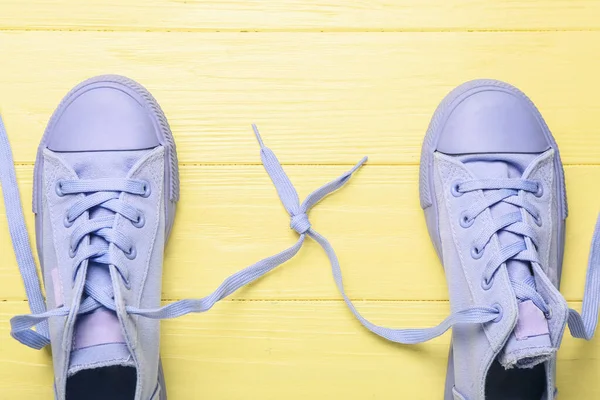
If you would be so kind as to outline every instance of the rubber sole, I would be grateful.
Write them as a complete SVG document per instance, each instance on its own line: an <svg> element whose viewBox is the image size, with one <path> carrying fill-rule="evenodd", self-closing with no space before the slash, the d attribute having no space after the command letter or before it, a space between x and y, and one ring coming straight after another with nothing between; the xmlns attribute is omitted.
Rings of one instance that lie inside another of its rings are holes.
<svg viewBox="0 0 600 400"><path fill-rule="evenodd" d="M34 170L34 177L32 207L33 211L36 216L36 242L39 256L41 261L42 255L41 224L43 172L43 152L47 145L47 139L63 110L73 99L81 94L88 87L92 85L104 85L132 91L142 99L143 106L151 118L158 133L159 142L165 149L164 193L168 193L168 199L165 195L165 242L168 241L175 217L177 203L179 199L180 189L178 162L175 143L167 118L155 98L143 86L129 78L117 75L102 75L87 80L74 87L63 99L52 115L39 145ZM157 379L161 388L159 400L167 400L167 393L161 359L159 361L159 370Z"/></svg>
<svg viewBox="0 0 600 400"><path fill-rule="evenodd" d="M507 92L524 100L526 104L530 106L541 126L547 139L555 153L554 157L555 177L556 193L558 193L559 210L562 218L557 221L558 225L559 260L558 267L558 278L559 284L562 273L562 263L564 250L565 228L565 223L568 213L564 173L558 147L545 121L536 106L525 94L515 87L505 82L484 79L469 81L452 90L441 102L434 113L423 142L420 163L419 185L421 206L424 211L429 234L440 260L443 265L443 258L441 242L438 226L438 211L435 199L435 191L433 173L434 154L439 140L439 136L444 125L455 105L459 101L471 92L482 91L488 89ZM444 400L454 400L452 390L454 383L453 356L451 343L449 355Z"/></svg>

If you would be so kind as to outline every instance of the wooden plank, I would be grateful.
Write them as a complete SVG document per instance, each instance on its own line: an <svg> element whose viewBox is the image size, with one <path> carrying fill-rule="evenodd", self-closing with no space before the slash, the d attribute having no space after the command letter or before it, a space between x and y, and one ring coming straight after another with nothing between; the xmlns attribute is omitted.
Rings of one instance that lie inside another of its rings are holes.
<svg viewBox="0 0 600 400"><path fill-rule="evenodd" d="M493 77L511 82L520 87L535 100L554 132L566 164L592 164L600 161L600 135L595 134L597 128L600 58L589 56L600 52L600 32L378 33L363 34L261 33L123 33L97 32L0 32L0 51L4 56L0 68L0 107L12 140L17 163L33 162L38 141L53 110L69 89L81 80L97 74L112 72L128 75L147 85L164 107L173 126L182 163L258 163L258 147L250 129L250 123L257 122L269 144L285 164L353 164L367 153L372 164L418 164L421 143L433 111L446 93L465 80L481 77Z"/></svg>
<svg viewBox="0 0 600 400"><path fill-rule="evenodd" d="M419 346L399 346L381 339L362 328L340 302L271 302L225 301L203 316L190 316L162 323L162 354L170 399L206 398L211 399L366 399L408 398L425 400L439 398L443 392L449 334ZM0 389L6 398L27 400L51 397L52 383L51 359L48 351L38 352L24 347L8 335L8 320L13 314L27 312L24 302L0 302ZM600 371L600 346L594 341L590 343L573 339L566 333L559 355L558 384L562 399L571 400L599 398L600 388L595 382ZM399 327L418 327L431 326L442 320L449 312L446 302L360 302L359 308L379 323ZM579 309L581 303L571 303Z"/></svg>
<svg viewBox="0 0 600 400"><path fill-rule="evenodd" d="M445 30L544 30L599 29L600 6L597 2L581 0L555 0L548 2L529 0L494 2L483 0L419 0L375 1L313 0L222 0L209 2L200 0L173 1L161 0L132 0L122 1L88 0L84 3L73 0L3 0L0 18L0 29L32 29L174 31L257 31L347 31L364 30L368 31Z"/></svg>
<svg viewBox="0 0 600 400"><path fill-rule="evenodd" d="M418 169L413 166L366 166L348 185L317 206L310 216L314 228L331 240L340 260L349 295L356 299L414 300L444 300L448 299L444 275L429 239L418 200ZM223 279L238 270L265 257L275 254L295 243L297 236L289 228L289 220L266 173L260 166L204 166L182 168L182 196L172 237L166 250L163 298L174 299L202 297L214 290ZM582 300L588 254L600 195L600 189L590 183L600 181L600 166L572 166L566 168L566 173L571 211L568 223L562 290L568 300ZM326 256L317 244L309 239L296 258L274 271L260 281L234 295L235 299L339 299ZM24 299L24 293L10 243L3 207L0 207L0 252L6 259L0 266L0 299ZM286 170L295 184L302 198L322 184L346 170L345 166L287 166ZM32 169L28 166L19 166L18 176L25 209L29 208ZM29 230L33 236L33 220L27 211Z"/></svg>

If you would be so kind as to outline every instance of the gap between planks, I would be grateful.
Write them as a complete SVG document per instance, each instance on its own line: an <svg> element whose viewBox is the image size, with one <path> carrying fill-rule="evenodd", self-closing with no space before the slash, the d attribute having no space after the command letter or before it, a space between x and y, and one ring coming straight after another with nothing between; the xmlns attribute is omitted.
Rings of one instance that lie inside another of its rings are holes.
<svg viewBox="0 0 600 400"><path fill-rule="evenodd" d="M4 28L0 27L0 32L72 32L77 33L81 32L118 33L250 33L271 33L275 34L284 33L321 33L325 34L330 33L538 33L561 32L600 32L600 27L588 27L568 29L569 28L535 28L537 29L517 28L508 29L484 28L402 28L392 29L384 28L380 29L376 28L325 28L321 29L309 28L277 28L245 29L225 28L221 29L199 28L137 28L115 27L108 29L104 29L92 27L86 28L32 28L18 27Z"/></svg>

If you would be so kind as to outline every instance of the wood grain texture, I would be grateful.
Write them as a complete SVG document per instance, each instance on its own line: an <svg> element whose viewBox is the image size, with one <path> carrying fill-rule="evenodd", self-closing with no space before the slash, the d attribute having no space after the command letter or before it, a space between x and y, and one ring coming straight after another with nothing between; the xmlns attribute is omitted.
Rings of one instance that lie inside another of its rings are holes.
<svg viewBox="0 0 600 400"><path fill-rule="evenodd" d="M33 162L38 141L53 110L69 89L81 80L97 74L112 72L128 75L145 84L156 96L167 113L176 137L181 163L259 163L258 150L249 123L257 122L268 144L286 164L353 164L366 154L372 164L417 164L422 140L432 114L440 101L453 87L467 80L480 77L493 77L511 82L529 94L539 107L557 138L565 162L569 164L592 164L600 161L600 137L598 128L600 81L597 74L600 63L600 32L381 33L177 33L65 32L0 32L0 53L5 55L0 66L0 106L12 141L17 163Z"/></svg>
<svg viewBox="0 0 600 400"><path fill-rule="evenodd" d="M29 231L33 240L33 219L30 209L32 167L38 142L52 111L71 87L90 76L108 73L124 74L145 84L164 107L176 137L181 164L182 196L174 229L165 257L162 299L166 301L207 295L231 273L292 245L297 237L289 228L289 220L260 161L249 123L256 122L298 189L301 198L368 154L370 161L347 186L318 205L309 216L314 227L331 241L340 259L348 292L361 312L378 324L395 327L427 327L439 323L449 311L447 290L442 268L431 246L418 200L418 164L421 143L431 116L441 99L455 86L473 78L497 78L517 85L535 101L556 137L565 163L570 211L561 291L575 308L580 310L589 247L600 196L600 142L599 127L600 2L584 0L371 0L85 0L0 0L0 106L13 146ZM443 389L450 334L418 346L397 346L368 333L351 315L337 293L324 252L310 239L297 257L202 315L189 316L162 323L162 352L170 399L351 399L440 399ZM50 352L29 350L9 337L9 317L28 311L0 200L0 389L1 399L52 399L52 369ZM567 333L559 354L558 384L561 400L599 399L600 348L597 338L590 343L572 339Z"/></svg>
<svg viewBox="0 0 600 400"><path fill-rule="evenodd" d="M404 0L388 1L384 0L360 1L332 0L221 0L214 1L192 0L88 0L84 2L73 0L1 0L0 29L130 30L149 31L240 31L336 31L477 30L544 30L599 29L600 5L596 1L576 0L554 0L550 1L530 0L507 1L469 0Z"/></svg>
<svg viewBox="0 0 600 400"><path fill-rule="evenodd" d="M355 299L394 300L448 300L444 274L429 239L418 200L418 168L414 166L365 166L348 185L315 207L310 216L313 227L331 241L340 259L349 295ZM297 236L289 227L289 220L265 171L259 166L188 166L181 169L182 197L173 233L165 254L163 299L200 298L213 291L224 278L240 269L265 257L273 255L295 243ZM571 210L568 220L562 291L568 300L582 300L587 260L600 194L600 188L589 184L600 180L600 166L571 166L565 169ZM296 257L261 280L233 295L234 299L339 299L326 256L318 244L309 239L304 248ZM0 207L0 252L8 259L0 265L0 291L2 299L24 299L24 293L10 244L3 207ZM302 198L325 182L346 170L345 166L287 166L286 170ZM17 169L20 186L28 210L31 191L32 167L22 166ZM33 232L33 219L28 211L29 232Z"/></svg>
<svg viewBox="0 0 600 400"><path fill-rule="evenodd" d="M443 390L449 334L419 346L399 346L378 338L364 329L354 320L341 302L279 302L225 301L205 315L188 317L162 323L161 348L170 399L366 399L439 399ZM8 317L26 311L26 304L22 302L1 302L0 307L0 389L6 399L30 400L51 397L52 383L51 359L47 351L38 352L24 347L8 336ZM592 399L600 397L600 386L593 384L573 384L577 382L594 382L600 372L600 347L597 340L590 342L577 341L565 335L559 355L558 384L563 399ZM449 308L446 302L360 302L357 307L379 323L399 327L421 327L435 324L445 317ZM580 308L580 303L570 303L575 307Z"/></svg>

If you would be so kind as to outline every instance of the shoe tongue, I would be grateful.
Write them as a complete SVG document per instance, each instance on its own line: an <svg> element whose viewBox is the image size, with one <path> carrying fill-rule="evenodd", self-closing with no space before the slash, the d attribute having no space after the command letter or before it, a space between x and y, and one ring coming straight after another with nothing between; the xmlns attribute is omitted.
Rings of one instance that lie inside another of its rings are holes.
<svg viewBox="0 0 600 400"><path fill-rule="evenodd" d="M518 316L516 326L497 360L506 368L530 368L549 359L554 351L551 344L547 321L543 312L530 300L518 303ZM482 154L477 155L463 155L458 157L469 170L478 178L484 179L521 178L526 168L538 155L534 154ZM535 281L530 263L517 260L509 260L506 264L507 271L511 280L527 284L535 289ZM494 219L506 214L520 211L518 207L504 202L501 202L489 208ZM500 231L497 235L501 246L506 246L524 239L520 236L507 231Z"/></svg>
<svg viewBox="0 0 600 400"><path fill-rule="evenodd" d="M118 365L123 366L135 366L124 338L119 320L115 312L102 307L88 314L78 316L74 330L73 343L68 372L69 376L82 370ZM92 180L106 178L124 178L139 159L151 150L131 151L68 152L59 153L64 162L72 168L80 179ZM113 287L107 265L89 261L86 280L95 282L99 287L106 286ZM90 210L90 219L113 214L111 211L100 208ZM97 237L92 237L92 242L103 240Z"/></svg>
<svg viewBox="0 0 600 400"><path fill-rule="evenodd" d="M116 313L103 307L90 313L78 316L74 329L68 374L71 375L82 370L116 365L127 366L135 366L132 359ZM100 286L107 286L111 285L110 275L106 266L98 263L90 262L88 266L87 280L96 282Z"/></svg>
<svg viewBox="0 0 600 400"><path fill-rule="evenodd" d="M75 172L80 179L84 179L117 178L124 178L139 159L144 155L153 150L114 151L80 152L63 152L57 153Z"/></svg>
<svg viewBox="0 0 600 400"><path fill-rule="evenodd" d="M113 366L136 367L135 363L125 343L108 343L86 348L78 349L73 349L71 353L67 375L69 377L81 371L109 367Z"/></svg>

